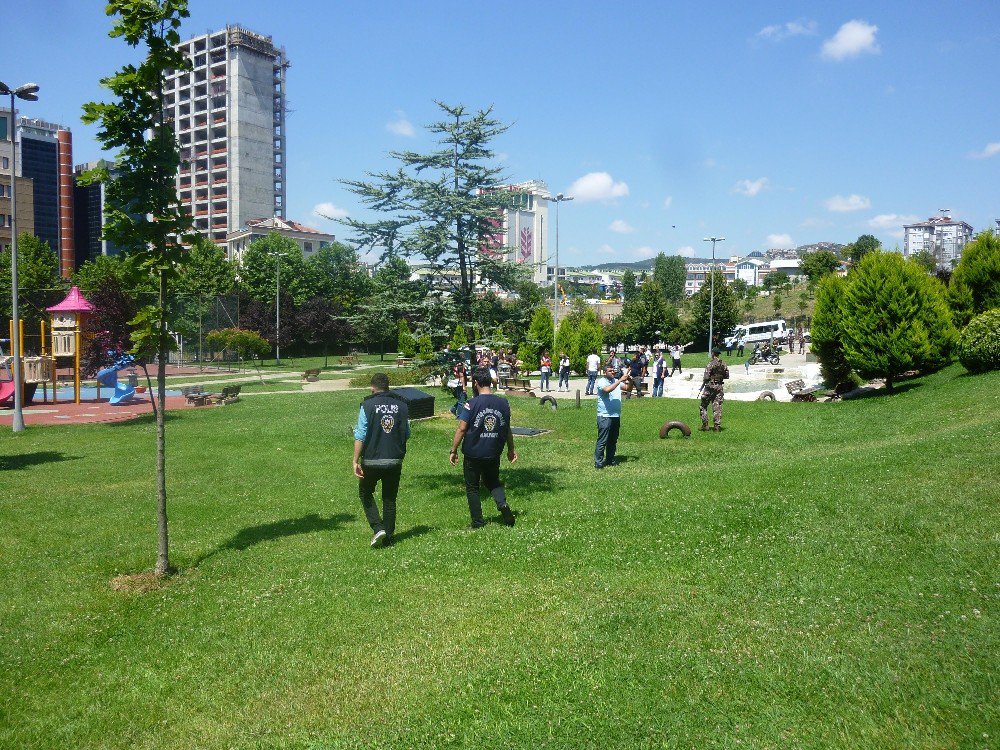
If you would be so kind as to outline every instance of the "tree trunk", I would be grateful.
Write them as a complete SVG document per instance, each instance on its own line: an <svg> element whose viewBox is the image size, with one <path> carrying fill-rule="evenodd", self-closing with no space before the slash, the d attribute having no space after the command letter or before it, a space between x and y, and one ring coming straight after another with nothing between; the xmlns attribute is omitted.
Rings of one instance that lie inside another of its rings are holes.
<svg viewBox="0 0 1000 750"><path fill-rule="evenodd" d="M892 394L894 391L893 374L888 374L885 380L887 393Z"/></svg>
<svg viewBox="0 0 1000 750"><path fill-rule="evenodd" d="M167 283L165 270L161 270L159 282L160 346L158 347L157 398L159 406L156 413L157 525L158 550L155 573L162 576L170 571L168 544L168 532L167 501L165 471L165 385L167 352L166 341L167 332L166 309Z"/></svg>

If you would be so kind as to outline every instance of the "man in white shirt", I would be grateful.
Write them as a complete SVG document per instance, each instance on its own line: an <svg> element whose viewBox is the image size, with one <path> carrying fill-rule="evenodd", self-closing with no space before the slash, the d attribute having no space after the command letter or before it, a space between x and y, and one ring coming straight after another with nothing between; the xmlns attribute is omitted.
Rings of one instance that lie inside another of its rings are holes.
<svg viewBox="0 0 1000 750"><path fill-rule="evenodd" d="M651 366L653 377L653 388L652 397L662 397L665 377L667 368L667 364L661 351L657 350L655 360Z"/></svg>
<svg viewBox="0 0 1000 750"><path fill-rule="evenodd" d="M594 395L595 391L595 384L600 369L601 359L596 350L593 350L591 354L587 356L587 375L588 379L586 389L586 395Z"/></svg>

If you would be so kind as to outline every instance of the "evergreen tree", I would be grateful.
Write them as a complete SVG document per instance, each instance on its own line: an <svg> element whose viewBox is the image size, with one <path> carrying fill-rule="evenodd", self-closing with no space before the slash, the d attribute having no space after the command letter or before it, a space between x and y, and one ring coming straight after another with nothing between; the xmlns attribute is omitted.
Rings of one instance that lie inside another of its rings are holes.
<svg viewBox="0 0 1000 750"><path fill-rule="evenodd" d="M468 345L469 341L464 326L460 323L456 325L456 326L449 345L452 350L457 351L463 347Z"/></svg>
<svg viewBox="0 0 1000 750"><path fill-rule="evenodd" d="M537 369L541 353L545 351L552 352L554 322L550 309L545 305L535 308L525 339L519 349L519 357L528 371Z"/></svg>
<svg viewBox="0 0 1000 750"><path fill-rule="evenodd" d="M628 269L623 273L622 280L623 299L626 303L633 299L637 292L637 286L635 273L630 269Z"/></svg>
<svg viewBox="0 0 1000 750"><path fill-rule="evenodd" d="M577 358L578 340L576 324L568 317L560 320L556 337L556 341L553 353L553 361L563 353L566 353L570 360L571 369L573 369L573 362ZM554 362L554 366L558 363Z"/></svg>
<svg viewBox="0 0 1000 750"><path fill-rule="evenodd" d="M962 256L951 277L950 286L956 290L952 297L956 302L971 299L970 317L1000 306L1000 237L989 230L979 234L973 242L968 244L963 251Z"/></svg>
<svg viewBox="0 0 1000 750"><path fill-rule="evenodd" d="M155 573L162 576L169 572L164 418L167 356L173 345L168 317L169 286L184 258L183 250L191 219L182 209L174 186L180 160L173 129L164 120L163 78L166 71L190 68L184 56L175 47L180 41L179 29L183 18L188 17L187 0L107 0L106 13L115 18L110 36L123 38L131 48L146 47L146 56L137 64L126 64L119 72L100 81L119 99L116 103L85 103L83 122L99 125L98 139L105 149L120 149L114 174L110 174L106 164L86 174L83 183L103 181L106 193L104 237L138 258L141 265L158 284L157 302L138 311L132 336L136 352L158 357L156 413L158 547Z"/></svg>
<svg viewBox="0 0 1000 750"><path fill-rule="evenodd" d="M498 196L490 193L501 181L501 169L490 164L494 156L490 142L509 128L491 116L492 109L470 114L463 105L453 106L436 102L445 118L429 126L427 130L439 137L440 149L424 154L408 151L390 153L401 166L395 171L369 174L370 181L343 181L366 205L386 216L382 220L367 222L350 218L342 221L353 230L357 245L380 250L385 256L397 253L426 259L437 278L450 287L462 322L470 322L474 287L480 280L514 284L502 265L481 250L483 237L496 233Z"/></svg>
<svg viewBox="0 0 1000 750"><path fill-rule="evenodd" d="M398 324L398 329L397 338L399 351L405 357L411 358L415 356L417 348L416 341L411 332L408 324L405 318L401 318Z"/></svg>
<svg viewBox="0 0 1000 750"><path fill-rule="evenodd" d="M818 357L821 365L821 372L827 385L834 387L847 381L851 374L852 370L845 357L843 348L841 323L843 315L843 304L847 283L845 279L831 274L821 278L817 286L814 312L810 332L811 336L810 351Z"/></svg>
<svg viewBox="0 0 1000 750"><path fill-rule="evenodd" d="M633 299L624 304L621 315L630 341L648 345L656 343L678 327L678 315L676 309L666 304L660 286L654 281L650 280L644 284Z"/></svg>
<svg viewBox="0 0 1000 750"><path fill-rule="evenodd" d="M572 368L575 372L582 373L586 372L586 358L593 352L600 353L603 345L603 330L595 312L588 308L583 312L579 321L576 325L576 345L575 354L571 356Z"/></svg>
<svg viewBox="0 0 1000 750"><path fill-rule="evenodd" d="M685 338L694 342L694 351L705 351L708 347L709 324L711 305L711 278L690 298L691 319L686 327ZM722 272L715 271L714 327L713 334L718 341L729 333L740 320L740 307L739 302L726 283Z"/></svg>
<svg viewBox="0 0 1000 750"><path fill-rule="evenodd" d="M874 251L866 254L852 272L842 304L842 340L846 361L864 377L881 377L885 379L887 391L892 392L896 378L905 371L932 369L945 363L957 334L952 324L942 285L937 279L929 277L918 265L893 252Z"/></svg>

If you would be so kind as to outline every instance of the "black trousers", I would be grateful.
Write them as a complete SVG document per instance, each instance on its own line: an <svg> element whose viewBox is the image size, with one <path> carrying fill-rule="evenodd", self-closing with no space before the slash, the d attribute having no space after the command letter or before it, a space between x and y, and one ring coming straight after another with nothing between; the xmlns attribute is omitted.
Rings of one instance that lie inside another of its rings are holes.
<svg viewBox="0 0 1000 750"><path fill-rule="evenodd" d="M485 484L493 497L498 509L504 508L507 504L502 482L499 477L500 455L493 458L479 458L463 456L463 471L469 509L473 523L482 523L483 519L480 495L480 484Z"/></svg>
<svg viewBox="0 0 1000 750"><path fill-rule="evenodd" d="M383 529L389 537L393 537L396 520L396 502L400 481L402 464L391 466L371 466L363 464L364 477L359 479L359 495L367 520L374 534ZM384 518L379 516L379 510L374 497L375 488L378 481L382 482L381 492Z"/></svg>

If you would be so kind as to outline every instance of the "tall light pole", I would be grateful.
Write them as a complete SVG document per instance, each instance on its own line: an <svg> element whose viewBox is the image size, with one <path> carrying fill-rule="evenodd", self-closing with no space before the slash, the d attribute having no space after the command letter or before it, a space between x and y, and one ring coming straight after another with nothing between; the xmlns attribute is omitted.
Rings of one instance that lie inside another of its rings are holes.
<svg viewBox="0 0 1000 750"><path fill-rule="evenodd" d="M16 154L15 132L16 128L15 105L15 97L28 101L37 101L39 86L33 83L27 83L12 90L6 83L0 82L0 95L10 95L10 120L9 135L11 146L10 179L11 215L11 237L12 321L12 350L14 385L14 411L12 427L14 432L22 432L25 428L23 417L23 384L19 330L17 246L16 178L15 174Z"/></svg>
<svg viewBox="0 0 1000 750"><path fill-rule="evenodd" d="M710 289L710 323L708 343L708 348L710 355L713 347L714 319L714 281L715 259L715 246L717 242L725 241L725 237L717 237L713 236L708 238L703 238L703 241L712 242L712 259Z"/></svg>
<svg viewBox="0 0 1000 750"><path fill-rule="evenodd" d="M562 202L574 200L573 196L566 196L559 192L556 196L550 198L556 205L556 245L554 283L554 310L553 314L554 324L554 328L552 348L554 355L558 328L558 292L559 286L558 281L559 259L559 207Z"/></svg>
<svg viewBox="0 0 1000 750"><path fill-rule="evenodd" d="M273 252L268 254L276 259L276 351L276 366L280 366L280 260L283 254L280 252Z"/></svg>

